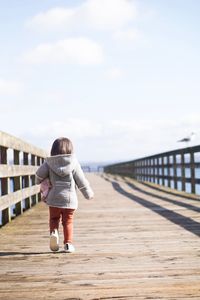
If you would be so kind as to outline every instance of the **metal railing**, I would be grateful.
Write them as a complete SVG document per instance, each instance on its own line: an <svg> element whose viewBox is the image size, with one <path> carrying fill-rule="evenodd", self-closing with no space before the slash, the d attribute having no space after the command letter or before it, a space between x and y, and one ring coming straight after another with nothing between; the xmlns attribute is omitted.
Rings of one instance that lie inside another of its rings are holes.
<svg viewBox="0 0 200 300"><path fill-rule="evenodd" d="M35 173L39 165L43 162L46 155L46 152L40 149L25 142L20 139L0 131L0 226L4 225L10 221L13 218L21 214L26 210L30 208L37 203L40 199L39 186L35 184Z"/></svg>
<svg viewBox="0 0 200 300"><path fill-rule="evenodd" d="M104 170L106 173L117 174L124 176L129 176L139 181L146 182L144 181L150 182L161 185L187 192L196 194L200 192L200 145L197 146L184 148L172 151L162 153L138 159L131 161L115 164L104 167Z"/></svg>

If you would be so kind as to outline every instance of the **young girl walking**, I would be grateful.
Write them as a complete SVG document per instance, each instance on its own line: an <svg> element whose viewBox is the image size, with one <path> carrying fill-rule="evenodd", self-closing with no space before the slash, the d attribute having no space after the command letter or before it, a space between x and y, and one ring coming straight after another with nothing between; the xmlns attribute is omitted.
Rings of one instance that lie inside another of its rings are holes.
<svg viewBox="0 0 200 300"><path fill-rule="evenodd" d="M48 194L45 201L49 207L49 216L50 238L50 249L53 251L59 251L59 236L58 231L60 219L62 218L64 241L64 250L70 253L75 251L73 244L73 219L74 213L78 206L78 201L76 191L76 186L80 190L86 199L93 199L94 194L87 179L86 179L79 163L73 151L73 146L71 141L67 138L62 137L55 140L51 149L51 154L39 168L36 173L36 183L39 184L48 178L50 181L50 186Z"/></svg>

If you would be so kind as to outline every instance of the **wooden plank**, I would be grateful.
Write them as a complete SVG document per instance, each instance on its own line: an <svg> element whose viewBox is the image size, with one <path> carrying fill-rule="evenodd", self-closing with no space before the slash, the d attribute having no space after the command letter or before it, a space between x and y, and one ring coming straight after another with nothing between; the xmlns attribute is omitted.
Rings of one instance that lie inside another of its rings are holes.
<svg viewBox="0 0 200 300"><path fill-rule="evenodd" d="M38 167L38 166L15 165L11 165L1 164L0 167L0 176L1 178L10 177L20 176L33 175L37 171Z"/></svg>
<svg viewBox="0 0 200 300"><path fill-rule="evenodd" d="M0 131L0 146L1 146L24 152L30 153L34 154L38 156L45 157L47 156L47 152L26 142L21 139L15 137L11 135L4 132Z"/></svg>
<svg viewBox="0 0 200 300"><path fill-rule="evenodd" d="M38 185L34 186L26 188L23 189L0 197L0 210L3 210L10 206L15 204L19 202L23 199L25 199L29 197L38 193L39 193L40 189L40 187L41 186Z"/></svg>

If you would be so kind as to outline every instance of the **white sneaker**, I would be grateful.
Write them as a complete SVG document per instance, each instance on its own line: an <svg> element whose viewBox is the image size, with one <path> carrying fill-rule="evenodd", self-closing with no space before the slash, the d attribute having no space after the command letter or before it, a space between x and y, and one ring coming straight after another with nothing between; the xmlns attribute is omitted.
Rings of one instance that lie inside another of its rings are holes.
<svg viewBox="0 0 200 300"><path fill-rule="evenodd" d="M53 251L58 251L59 249L59 239L58 230L56 229L51 233L50 238L50 249Z"/></svg>
<svg viewBox="0 0 200 300"><path fill-rule="evenodd" d="M65 252L70 253L71 253L75 252L75 248L72 244L68 243L67 242L64 246L64 248Z"/></svg>

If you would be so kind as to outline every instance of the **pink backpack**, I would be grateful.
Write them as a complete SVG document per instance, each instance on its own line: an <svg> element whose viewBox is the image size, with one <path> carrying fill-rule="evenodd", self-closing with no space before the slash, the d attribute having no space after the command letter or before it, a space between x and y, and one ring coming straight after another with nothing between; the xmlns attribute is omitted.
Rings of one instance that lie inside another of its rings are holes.
<svg viewBox="0 0 200 300"><path fill-rule="evenodd" d="M51 188L51 183L49 179L50 178L47 178L43 180L40 184L41 200L45 202L46 202L46 199Z"/></svg>

